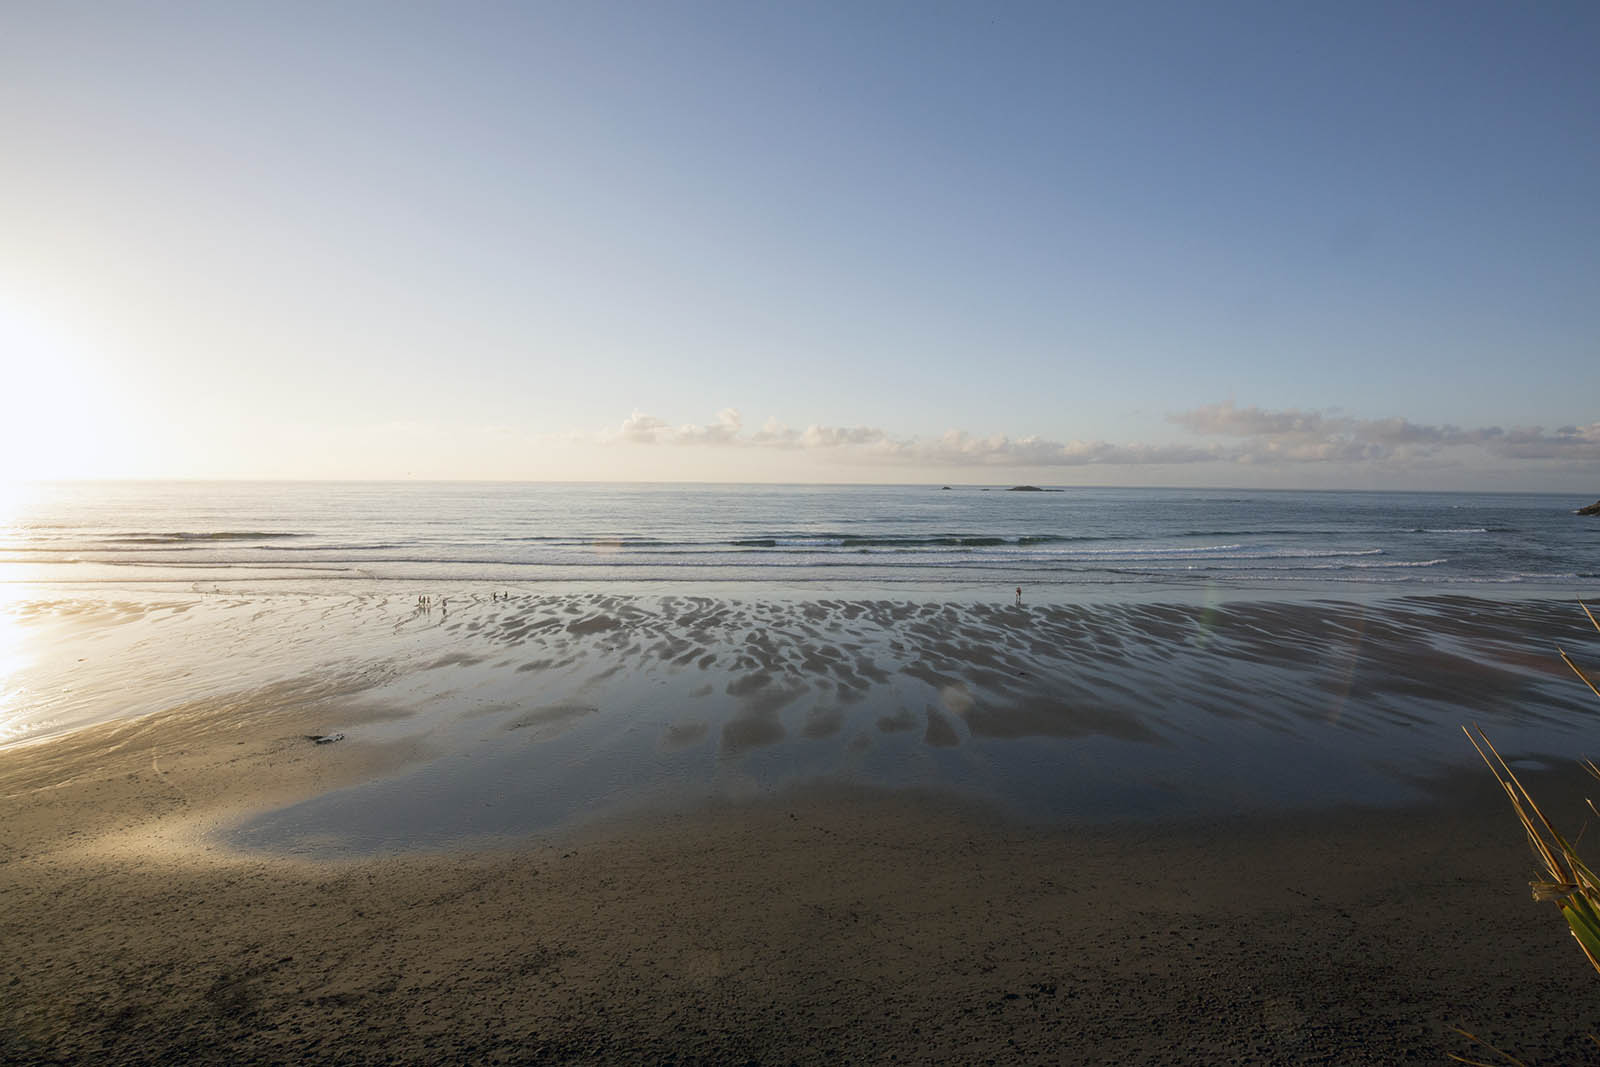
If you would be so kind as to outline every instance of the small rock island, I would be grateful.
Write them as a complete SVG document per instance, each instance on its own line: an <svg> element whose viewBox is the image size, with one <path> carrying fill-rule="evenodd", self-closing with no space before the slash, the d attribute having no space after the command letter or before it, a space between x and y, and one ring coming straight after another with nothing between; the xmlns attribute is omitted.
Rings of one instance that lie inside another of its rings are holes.
<svg viewBox="0 0 1600 1067"><path fill-rule="evenodd" d="M1595 504L1590 505L1577 509L1575 514L1580 515L1600 515L1600 500L1597 500Z"/></svg>

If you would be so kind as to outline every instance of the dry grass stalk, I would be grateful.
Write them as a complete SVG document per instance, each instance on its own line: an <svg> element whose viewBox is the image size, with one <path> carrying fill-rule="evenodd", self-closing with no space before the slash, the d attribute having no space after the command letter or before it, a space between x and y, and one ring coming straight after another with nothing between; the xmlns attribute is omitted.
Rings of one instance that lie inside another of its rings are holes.
<svg viewBox="0 0 1600 1067"><path fill-rule="evenodd" d="M1528 837L1530 846L1549 877L1530 883L1534 900L1556 902L1590 964L1600 973L1600 877L1579 857L1572 843L1559 833L1479 727L1462 728L1507 795ZM1600 688L1559 648L1563 661L1600 697ZM1600 631L1600 622L1582 601L1578 601L1591 622ZM1582 765L1599 780L1600 768L1590 760ZM1590 807L1600 813L1591 800Z"/></svg>
<svg viewBox="0 0 1600 1067"><path fill-rule="evenodd" d="M1591 690L1596 696L1600 698L1600 689L1570 658L1563 649L1558 648L1558 652L1563 660ZM1589 608L1580 600L1580 606L1596 629L1600 631L1600 620L1596 620ZM1593 773L1600 777L1600 773L1591 762L1588 766Z"/></svg>
<svg viewBox="0 0 1600 1067"><path fill-rule="evenodd" d="M1464 731L1506 793L1528 837L1530 846L1549 878L1530 882L1534 900L1556 902L1589 963L1600 973L1600 878L1580 859L1572 843L1556 830L1508 765L1477 724ZM1452 1029L1516 1067L1526 1067L1521 1061L1463 1029ZM1562 661L1600 698L1600 688L1558 647ZM1489 1063L1447 1052L1450 1059L1474 1067L1495 1067ZM1600 766L1588 759L1581 764L1595 778L1600 780ZM1600 623L1582 600L1578 603L1598 631ZM1589 808L1600 816L1600 809L1589 799ZM1590 1039L1600 1046L1600 1037L1590 1033Z"/></svg>
<svg viewBox="0 0 1600 1067"><path fill-rule="evenodd" d="M1471 1041L1488 1049L1514 1067L1529 1067L1524 1062L1471 1033L1458 1027L1450 1027L1455 1031ZM1468 1059L1454 1053L1447 1053L1449 1058L1459 1063L1465 1064L1469 1067L1500 1067L1500 1065L1478 1060Z"/></svg>
<svg viewBox="0 0 1600 1067"><path fill-rule="evenodd" d="M1527 835L1531 848L1549 878L1530 882L1534 900L1556 902L1580 947L1596 971L1600 973L1600 879L1580 858L1571 842L1553 826L1503 758L1478 727L1468 730L1464 727L1466 733L1505 791Z"/></svg>

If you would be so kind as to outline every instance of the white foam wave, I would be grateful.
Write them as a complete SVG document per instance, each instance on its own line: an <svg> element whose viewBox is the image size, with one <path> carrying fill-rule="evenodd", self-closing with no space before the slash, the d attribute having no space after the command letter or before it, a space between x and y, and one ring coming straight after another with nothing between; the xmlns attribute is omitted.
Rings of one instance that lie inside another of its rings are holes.
<svg viewBox="0 0 1600 1067"><path fill-rule="evenodd" d="M1381 548L1370 548L1368 549L1343 549L1323 550L1311 549L1297 550L1293 549L1271 550L1262 554L1260 558L1313 558L1358 557L1378 555L1384 554L1385 550Z"/></svg>
<svg viewBox="0 0 1600 1067"><path fill-rule="evenodd" d="M1059 555L1083 556L1111 556L1120 557L1132 554L1188 555L1240 550L1244 547L1242 543L1229 543L1225 544L1202 546L1176 547L1153 545L1141 545L1125 546L1116 548L1063 550Z"/></svg>

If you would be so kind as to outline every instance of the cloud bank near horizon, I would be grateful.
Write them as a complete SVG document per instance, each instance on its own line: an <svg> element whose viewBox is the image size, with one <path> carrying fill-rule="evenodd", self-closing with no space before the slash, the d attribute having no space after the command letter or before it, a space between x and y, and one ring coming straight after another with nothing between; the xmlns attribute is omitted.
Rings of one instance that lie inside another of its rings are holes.
<svg viewBox="0 0 1600 1067"><path fill-rule="evenodd" d="M1547 430L1542 427L1487 427L1464 429L1451 425L1425 425L1399 417L1364 419L1336 413L1291 409L1276 411L1217 403L1167 415L1166 421L1201 439L1201 443L1117 443L996 434L978 437L964 430L950 430L935 438L898 437L879 427L813 424L799 430L769 419L756 429L747 430L738 409L724 408L711 423L677 425L637 410L617 427L598 435L603 443L651 446L797 450L837 453L843 458L901 463L914 466L1059 467L1217 463L1250 464L1405 464L1431 462L1454 450L1473 449L1495 459L1515 461L1600 461L1600 422Z"/></svg>

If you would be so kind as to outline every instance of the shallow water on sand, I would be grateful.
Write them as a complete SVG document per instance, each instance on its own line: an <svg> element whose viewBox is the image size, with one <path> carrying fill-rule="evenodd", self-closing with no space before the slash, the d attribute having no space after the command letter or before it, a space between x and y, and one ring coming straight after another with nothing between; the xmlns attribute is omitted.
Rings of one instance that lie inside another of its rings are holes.
<svg viewBox="0 0 1600 1067"><path fill-rule="evenodd" d="M466 591L422 601L375 582L322 593L37 590L0 607L0 647L10 668L0 702L0 736L23 745L90 722L206 705L259 722L288 707L318 709L350 745L410 735L433 755L391 776L255 817L227 836L235 845L319 855L423 847L532 832L600 815L748 797L811 781L956 789L1034 819L1136 818L1410 801L1428 774L1475 759L1458 726L1478 720L1508 753L1569 755L1586 751L1597 709L1554 651L1558 644L1579 655L1600 642L1575 602L1431 596L1288 602L1235 598L1013 604L937 590L890 599L844 590L822 596L749 589L736 596L590 590L548 594Z"/></svg>
<svg viewBox="0 0 1600 1067"><path fill-rule="evenodd" d="M34 627L64 647L102 655L115 670L96 675L91 654L80 664L58 708L149 709L224 695L232 714L266 716L286 704L325 709L327 728L353 744L405 735L421 737L432 756L391 776L254 817L225 836L235 846L324 855L439 846L537 831L600 815L738 799L818 780L877 786L932 786L970 794L1032 819L1137 818L1408 801L1433 772L1475 759L1457 727L1481 721L1506 751L1527 756L1577 753L1592 734L1592 699L1553 651L1594 646L1597 637L1574 603L1433 596L1356 601L1046 604L850 597L759 599L599 592L438 598L430 606L375 592L343 594L37 601L11 605L12 626ZM31 723L37 736L49 730L49 716ZM43 673L19 675L47 689Z"/></svg>

